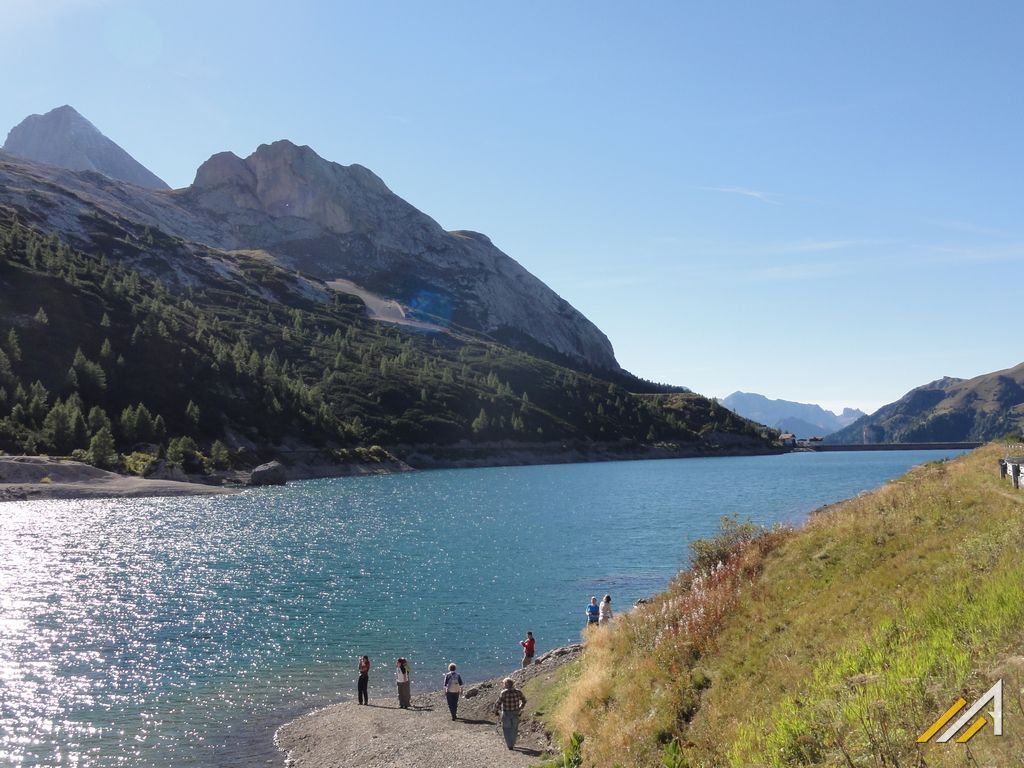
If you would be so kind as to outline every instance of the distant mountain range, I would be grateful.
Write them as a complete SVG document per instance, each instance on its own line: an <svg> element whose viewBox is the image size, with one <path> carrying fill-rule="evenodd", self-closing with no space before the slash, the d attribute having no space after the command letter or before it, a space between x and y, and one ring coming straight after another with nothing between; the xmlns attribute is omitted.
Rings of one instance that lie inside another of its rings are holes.
<svg viewBox="0 0 1024 768"><path fill-rule="evenodd" d="M946 377L914 389L895 402L885 406L829 436L827 443L880 443L985 441L1024 430L1024 363L1015 367L966 379Z"/></svg>
<svg viewBox="0 0 1024 768"><path fill-rule="evenodd" d="M722 400L722 404L739 415L794 435L799 438L823 437L849 425L865 415L861 410L846 407L839 415L818 405L778 399L771 399L761 394L736 391Z"/></svg>

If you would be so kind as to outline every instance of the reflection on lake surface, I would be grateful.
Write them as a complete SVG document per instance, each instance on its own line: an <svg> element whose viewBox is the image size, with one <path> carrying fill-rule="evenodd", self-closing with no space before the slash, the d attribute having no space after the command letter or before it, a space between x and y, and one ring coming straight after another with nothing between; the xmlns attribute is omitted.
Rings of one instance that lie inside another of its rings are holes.
<svg viewBox="0 0 1024 768"><path fill-rule="evenodd" d="M588 597L609 592L620 611L638 597L660 590L684 563L689 540L715 532L720 515L736 513L763 523L800 521L811 509L876 486L940 452L900 452L807 454L461 470L302 482L228 497L8 503L0 506L0 765L194 768L282 764L271 743L273 729L296 714L353 692L357 656L366 652L372 661L370 696L393 696L390 665L398 654L411 658L414 691L438 687L445 663L455 659L468 682L517 666L520 639L532 628L539 652L577 639Z"/></svg>

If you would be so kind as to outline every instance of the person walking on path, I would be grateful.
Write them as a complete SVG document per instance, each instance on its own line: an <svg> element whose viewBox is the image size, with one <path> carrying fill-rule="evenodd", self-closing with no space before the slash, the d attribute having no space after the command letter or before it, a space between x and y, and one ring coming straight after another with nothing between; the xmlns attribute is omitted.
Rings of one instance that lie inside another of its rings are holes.
<svg viewBox="0 0 1024 768"><path fill-rule="evenodd" d="M399 704L400 708L409 709L411 702L411 687L408 662L404 657L399 657L396 662L396 667L395 676L397 685Z"/></svg>
<svg viewBox="0 0 1024 768"><path fill-rule="evenodd" d="M535 640L532 631L527 631L527 638L519 643L523 647L524 651L522 662L522 667L527 667L533 663L535 648Z"/></svg>
<svg viewBox="0 0 1024 768"><path fill-rule="evenodd" d="M598 625L600 608L596 596L592 596L590 604L586 607L587 625L589 627Z"/></svg>
<svg viewBox="0 0 1024 768"><path fill-rule="evenodd" d="M363 705L368 704L368 675L370 668L370 662L368 656L364 655L360 659L358 665L358 704Z"/></svg>
<svg viewBox="0 0 1024 768"><path fill-rule="evenodd" d="M447 703L451 714L451 718L453 721L457 719L457 710L463 685L462 678L456 670L456 664L453 662L448 665L448 671L444 678L443 686L445 691Z"/></svg>
<svg viewBox="0 0 1024 768"><path fill-rule="evenodd" d="M601 626L605 626L609 624L612 618L612 613L611 598L610 594L606 594L600 605L599 612L599 622Z"/></svg>
<svg viewBox="0 0 1024 768"><path fill-rule="evenodd" d="M527 700L521 691L515 688L514 679L507 677L503 681L504 687L495 705L494 712L500 715L503 734L508 750L513 750L518 734L519 723L522 710L526 707Z"/></svg>

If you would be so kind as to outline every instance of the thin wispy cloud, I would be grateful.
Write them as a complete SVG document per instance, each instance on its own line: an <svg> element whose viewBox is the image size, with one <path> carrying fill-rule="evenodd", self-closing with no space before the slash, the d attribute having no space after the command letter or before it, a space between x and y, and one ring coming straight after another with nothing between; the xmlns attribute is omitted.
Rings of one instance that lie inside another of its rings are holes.
<svg viewBox="0 0 1024 768"><path fill-rule="evenodd" d="M990 237L1003 238L1015 237L1015 235L1005 230L998 229L976 224L968 221L944 219L924 219L925 223L942 228L947 230Z"/></svg>
<svg viewBox="0 0 1024 768"><path fill-rule="evenodd" d="M866 252L872 250L904 245L903 241L890 238L831 238L759 242L722 242L691 240L676 236L665 235L651 238L651 242L660 246L671 246L684 247L690 255L707 257L711 256L746 259L753 259L781 255L808 256L846 250L860 250Z"/></svg>
<svg viewBox="0 0 1024 768"><path fill-rule="evenodd" d="M748 188L735 186L702 186L695 189L707 191L738 195L755 199L766 204L777 205L782 205L783 203L767 193Z"/></svg>
<svg viewBox="0 0 1024 768"><path fill-rule="evenodd" d="M780 265L745 270L740 273L741 278L751 282L787 282L831 279L851 274L856 270L858 265L850 262L837 261L837 262L800 263Z"/></svg>
<svg viewBox="0 0 1024 768"><path fill-rule="evenodd" d="M818 240L798 241L770 246L769 251L777 253L814 253L848 249L884 244L883 241L863 239L837 239L835 240Z"/></svg>
<svg viewBox="0 0 1024 768"><path fill-rule="evenodd" d="M1003 245L968 247L963 248L940 246L924 246L917 249L925 251L931 254L922 260L927 263L974 263L997 262L1014 262L1024 260L1024 242L1015 242Z"/></svg>

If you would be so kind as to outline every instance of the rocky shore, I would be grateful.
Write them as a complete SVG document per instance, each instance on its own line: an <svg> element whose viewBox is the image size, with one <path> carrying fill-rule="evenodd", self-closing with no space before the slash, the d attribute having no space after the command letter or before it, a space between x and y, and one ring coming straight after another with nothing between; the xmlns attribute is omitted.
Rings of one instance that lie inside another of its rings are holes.
<svg viewBox="0 0 1024 768"><path fill-rule="evenodd" d="M723 433L715 435L715 445L684 443L669 443L648 445L629 440L600 442L577 440L538 442L501 441L486 443L472 443L465 441L449 445L398 445L389 450L399 458L414 469L433 469L514 466L665 459L720 456L760 455L790 452L790 448L767 448L761 443L738 436Z"/></svg>
<svg viewBox="0 0 1024 768"><path fill-rule="evenodd" d="M502 739L499 722L492 709L501 687L501 677L475 684L468 682L459 706L457 722L451 720L442 690L414 695L411 710L399 709L388 669L372 677L370 706L360 706L352 701L333 705L311 713L281 727L274 738L279 748L287 753L287 768L481 768L528 768L554 751L550 739L541 721L537 698L527 686L528 703L522 719L516 750L508 751ZM578 658L583 646L573 645L540 655L533 666L510 673L519 688L539 678L539 683L553 678L561 666ZM415 680L413 686L440 684L441 670L432 678Z"/></svg>
<svg viewBox="0 0 1024 768"><path fill-rule="evenodd" d="M178 496L237 493L234 489L191 482L133 477L102 470L80 462L40 456L0 456L0 501L17 501L51 499L70 499L124 497Z"/></svg>
<svg viewBox="0 0 1024 768"><path fill-rule="evenodd" d="M711 448L705 445L643 445L628 441L597 443L582 441L557 441L541 443L497 442L480 444L465 442L444 446L433 445L397 446L389 451L382 451L371 460L332 461L322 451L288 449L281 451L281 461L275 460L251 469L219 471L211 475L188 475L179 468L158 462L157 468L145 478L124 475L99 469L80 462L44 456L0 456L0 501L39 499L170 496L236 493L247 487L283 484L287 481L396 473L432 469L513 466L768 454L786 452L792 449L766 449L741 440L728 439Z"/></svg>

